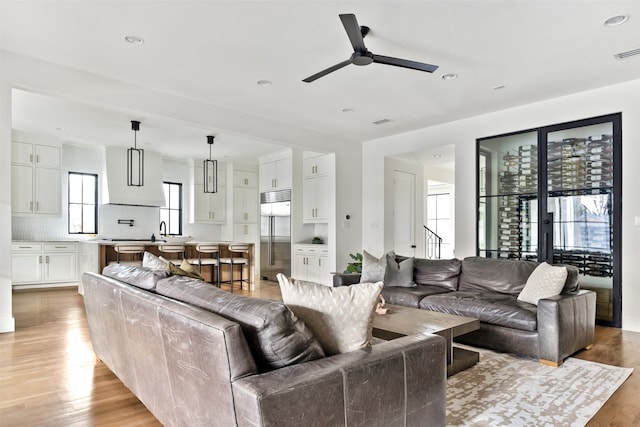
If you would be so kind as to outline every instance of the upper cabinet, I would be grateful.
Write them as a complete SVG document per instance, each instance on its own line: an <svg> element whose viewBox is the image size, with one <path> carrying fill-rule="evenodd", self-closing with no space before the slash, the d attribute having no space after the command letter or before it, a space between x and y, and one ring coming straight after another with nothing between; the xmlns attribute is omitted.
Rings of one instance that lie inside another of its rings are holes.
<svg viewBox="0 0 640 427"><path fill-rule="evenodd" d="M217 179L217 193L204 193L204 170L200 162L197 162L193 169L194 173L193 198L194 207L193 210L193 222L215 223L220 224L226 223L227 218L226 215L227 208L226 201L227 194L226 187L226 167L224 163L218 162Z"/></svg>
<svg viewBox="0 0 640 427"><path fill-rule="evenodd" d="M303 178L311 178L319 176L326 176L330 174L331 170L333 156L329 155L322 155L314 157L305 158L303 162Z"/></svg>
<svg viewBox="0 0 640 427"><path fill-rule="evenodd" d="M258 239L259 200L258 189L258 165L234 164L233 177L233 221L234 225L233 232L233 239L236 242L251 243L256 243Z"/></svg>
<svg viewBox="0 0 640 427"><path fill-rule="evenodd" d="M324 223L328 222L330 209L332 205L331 200L334 194L331 190L331 177L333 174L334 154L329 154L305 158L303 162L303 221L306 223Z"/></svg>
<svg viewBox="0 0 640 427"><path fill-rule="evenodd" d="M59 146L44 145L18 141L12 141L12 214L29 214L60 215L61 203L60 150Z"/></svg>
<svg viewBox="0 0 640 427"><path fill-rule="evenodd" d="M292 186L292 159L291 152L289 151L266 157L260 159L260 191L263 192L280 190L285 189L290 189Z"/></svg>
<svg viewBox="0 0 640 427"><path fill-rule="evenodd" d="M258 189L258 173L253 171L248 171L236 169L234 171L234 187L239 188L251 188Z"/></svg>

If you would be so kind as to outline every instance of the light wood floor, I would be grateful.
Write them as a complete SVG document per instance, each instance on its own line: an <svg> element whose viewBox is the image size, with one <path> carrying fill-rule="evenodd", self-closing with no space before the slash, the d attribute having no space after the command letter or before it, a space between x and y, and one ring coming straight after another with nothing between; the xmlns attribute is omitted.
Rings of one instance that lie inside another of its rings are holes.
<svg viewBox="0 0 640 427"><path fill-rule="evenodd" d="M56 288L58 289L14 291L13 304L16 327L16 333L0 334L0 426L160 426L157 421L136 398L111 372L102 362L96 360L91 347L82 299L73 288ZM596 342L593 349L579 353L577 357L588 360L640 369L640 333L627 332L599 326L596 330ZM621 387L590 422L587 426L640 426L640 406L637 401L640 390L640 373L636 372ZM262 282L252 294L261 298L280 299L276 283Z"/></svg>

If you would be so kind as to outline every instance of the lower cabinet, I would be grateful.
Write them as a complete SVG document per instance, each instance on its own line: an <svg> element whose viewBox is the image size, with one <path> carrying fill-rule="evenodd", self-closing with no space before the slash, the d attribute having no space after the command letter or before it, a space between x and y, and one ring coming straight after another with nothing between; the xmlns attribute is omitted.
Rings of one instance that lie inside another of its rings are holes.
<svg viewBox="0 0 640 427"><path fill-rule="evenodd" d="M257 224L234 224L234 232L233 241L239 243L255 243L257 238Z"/></svg>
<svg viewBox="0 0 640 427"><path fill-rule="evenodd" d="M13 242L12 247L12 284L23 287L37 287L64 283L77 282L77 244L65 242L35 242L17 243Z"/></svg>
<svg viewBox="0 0 640 427"><path fill-rule="evenodd" d="M330 286L332 281L328 259L328 248L324 245L296 244L294 247L294 273L293 278L318 283Z"/></svg>

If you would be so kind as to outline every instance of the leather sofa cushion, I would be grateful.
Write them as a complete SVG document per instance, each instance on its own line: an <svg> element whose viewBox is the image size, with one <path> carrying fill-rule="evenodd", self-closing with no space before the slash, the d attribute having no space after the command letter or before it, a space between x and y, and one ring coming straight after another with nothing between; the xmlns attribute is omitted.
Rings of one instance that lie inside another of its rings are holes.
<svg viewBox="0 0 640 427"><path fill-rule="evenodd" d="M425 285L418 285L412 288L400 287L383 287L383 288L381 293L387 303L417 308L419 307L419 302L425 297L431 295L448 292L450 292L444 288L439 286Z"/></svg>
<svg viewBox="0 0 640 427"><path fill-rule="evenodd" d="M562 266L566 267L567 271L567 278L561 294L572 294L576 293L580 290L579 281L579 269L575 266L564 264L551 264L554 266Z"/></svg>
<svg viewBox="0 0 640 427"><path fill-rule="evenodd" d="M158 281L168 277L169 273L164 270L159 270L123 264L115 263L104 267L102 274L106 276L143 289L151 291L155 291Z"/></svg>
<svg viewBox="0 0 640 427"><path fill-rule="evenodd" d="M321 358L325 356L322 347L309 328L300 320L281 302L255 298L229 293L200 280L179 276L172 276L158 282L156 293L206 309L235 322L241 326L259 370L263 372L299 363Z"/></svg>
<svg viewBox="0 0 640 427"><path fill-rule="evenodd" d="M429 296L422 299L419 305L422 309L476 318L481 322L511 328L527 331L537 331L537 307L531 304L518 301L516 296L494 292L468 291L459 291Z"/></svg>
<svg viewBox="0 0 640 427"><path fill-rule="evenodd" d="M445 288L453 291L458 290L458 281L461 268L461 261L457 259L445 259L433 260L417 258L414 261L414 281L419 285L431 285Z"/></svg>
<svg viewBox="0 0 640 427"><path fill-rule="evenodd" d="M504 259L495 259L480 257L467 257L461 263L461 269L458 290L465 291L488 290L517 295L521 292L529 276L540 263L532 261ZM564 264L551 264L555 266L563 266L567 268L567 278L561 294L572 294L579 291L579 271L577 267Z"/></svg>
<svg viewBox="0 0 640 427"><path fill-rule="evenodd" d="M538 265L538 262L520 260L500 259L494 259L479 257L468 257L463 260L459 282L459 291L469 291L488 290L506 294L517 295L521 292L529 276Z"/></svg>

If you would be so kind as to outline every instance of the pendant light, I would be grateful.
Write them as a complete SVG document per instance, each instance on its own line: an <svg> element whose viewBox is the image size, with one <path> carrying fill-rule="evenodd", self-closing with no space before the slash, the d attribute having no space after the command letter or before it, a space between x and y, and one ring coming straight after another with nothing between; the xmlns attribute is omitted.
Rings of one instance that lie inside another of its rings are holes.
<svg viewBox="0 0 640 427"><path fill-rule="evenodd" d="M212 148L214 141L214 136L209 135L207 138L207 142L209 146L209 159L203 161L204 177L204 193L217 193L217 160L212 160Z"/></svg>
<svg viewBox="0 0 640 427"><path fill-rule="evenodd" d="M140 126L140 121L131 121L131 126L134 133L134 147L127 149L127 186L133 186L140 187L144 185L144 149L137 149L137 132Z"/></svg>

